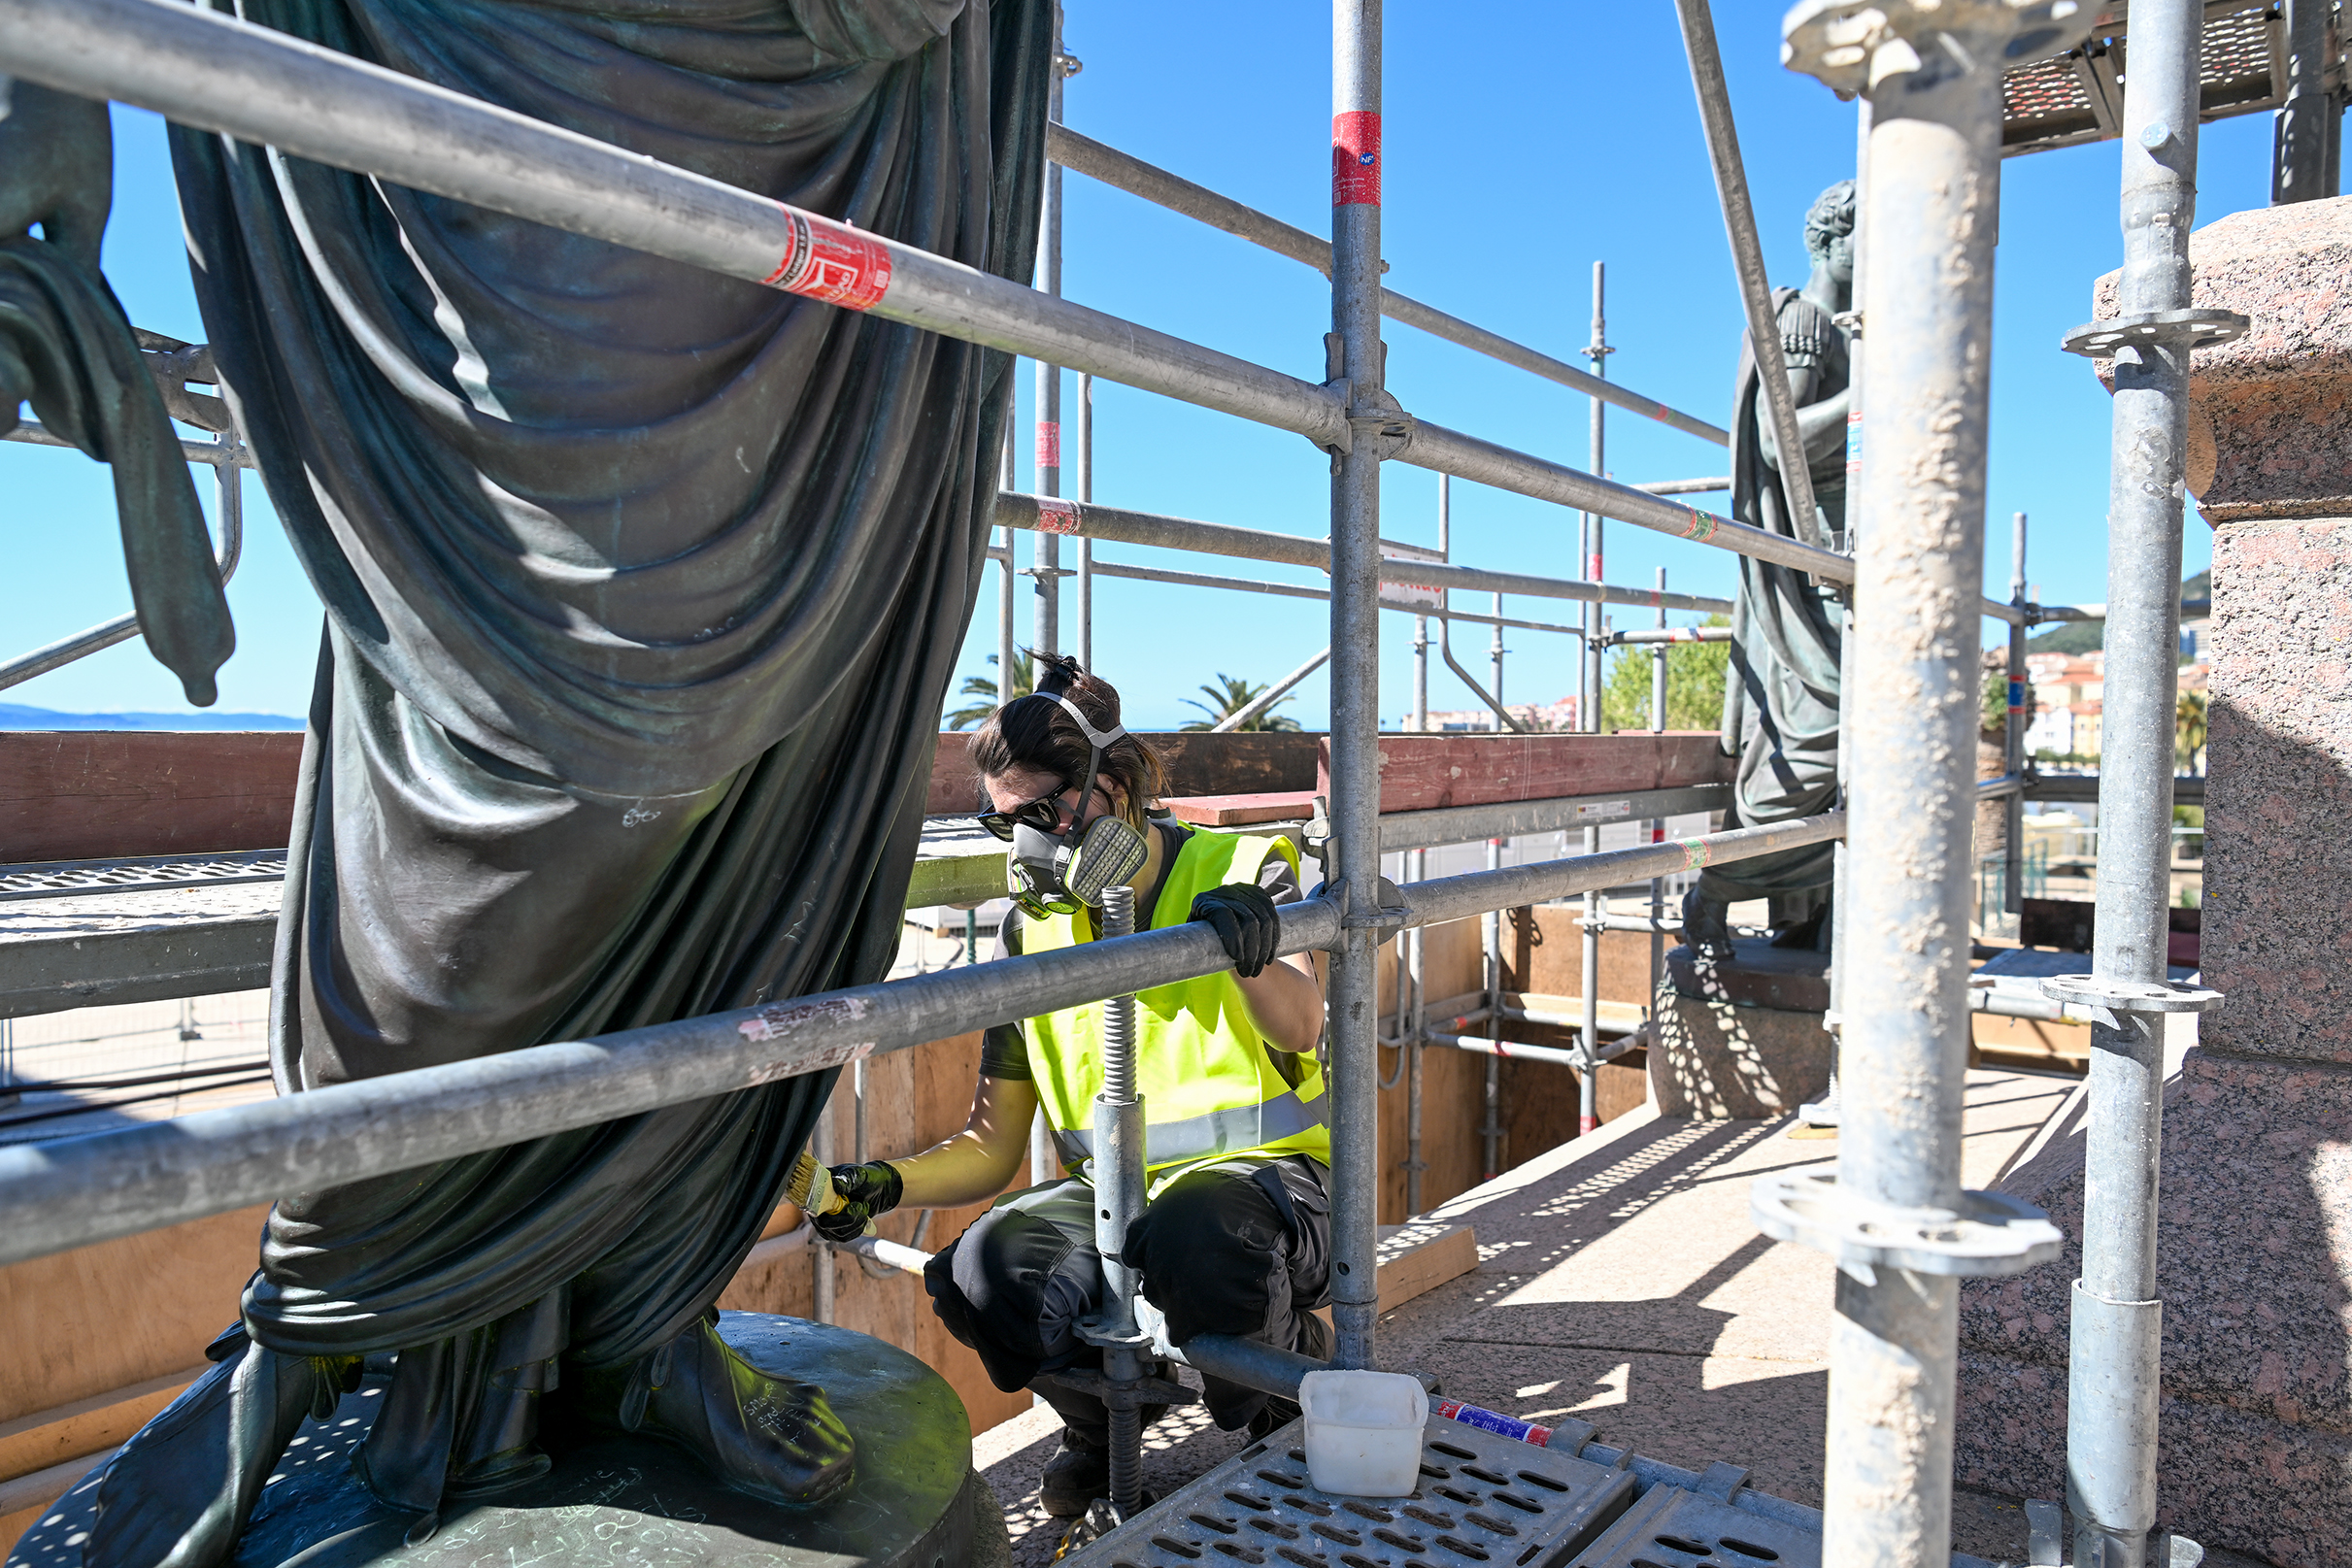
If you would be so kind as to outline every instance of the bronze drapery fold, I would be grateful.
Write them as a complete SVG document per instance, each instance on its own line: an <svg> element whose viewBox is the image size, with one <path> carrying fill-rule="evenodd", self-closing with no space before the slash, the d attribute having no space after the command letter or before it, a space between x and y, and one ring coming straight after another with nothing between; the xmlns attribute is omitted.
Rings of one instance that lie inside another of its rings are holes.
<svg viewBox="0 0 2352 1568"><path fill-rule="evenodd" d="M196 132L173 136L207 333L279 513L327 610L275 974L272 1051L283 1092L882 978L894 953L940 712L978 585L1011 386L1006 355ZM1035 241L1051 14L1038 0L247 0L250 18L1025 283ZM758 1237L834 1076L826 1073L280 1202L243 1313L255 1344L317 1358L404 1351L390 1406L447 1415L516 1343L594 1369L640 1359L695 1323ZM364 1470L428 1507L458 1433L381 1417Z"/></svg>

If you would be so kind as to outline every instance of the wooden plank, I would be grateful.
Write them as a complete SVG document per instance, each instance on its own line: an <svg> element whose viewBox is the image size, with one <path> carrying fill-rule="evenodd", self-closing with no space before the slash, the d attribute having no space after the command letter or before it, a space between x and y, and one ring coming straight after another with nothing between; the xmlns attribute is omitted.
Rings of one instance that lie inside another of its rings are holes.
<svg viewBox="0 0 2352 1568"><path fill-rule="evenodd" d="M0 1421L14 1421L177 1373L202 1362L205 1346L238 1318L240 1294L255 1268L264 1205L0 1267L0 1339L11 1351L0 1362Z"/></svg>
<svg viewBox="0 0 2352 1568"><path fill-rule="evenodd" d="M1612 734L1387 734L1380 737L1381 807L1383 813L1440 809L1459 806L1670 788L1729 781L1733 760L1721 754L1719 738L1712 732L1626 733ZM1328 748L1326 741L1319 750L1317 790L1329 792Z"/></svg>
<svg viewBox="0 0 2352 1568"><path fill-rule="evenodd" d="M0 731L0 863L280 848L287 843L303 735L299 732Z"/></svg>
<svg viewBox="0 0 2352 1568"><path fill-rule="evenodd" d="M1376 1250L1377 1313L1385 1313L1475 1269L1480 1265L1474 1227L1465 1223L1440 1224L1424 1222L1381 1227Z"/></svg>
<svg viewBox="0 0 2352 1568"><path fill-rule="evenodd" d="M1164 797L1162 803L1180 820L1201 826L1229 827L1270 822L1302 820L1313 814L1315 796L1313 790L1177 797Z"/></svg>
<svg viewBox="0 0 2352 1568"><path fill-rule="evenodd" d="M12 1481L78 1459L89 1465L91 1457L119 1446L208 1369L200 1365L0 1424L0 1481Z"/></svg>
<svg viewBox="0 0 2352 1568"><path fill-rule="evenodd" d="M1302 732L1135 732L1159 752L1168 774L1166 795L1186 797L1277 791L1314 791L1321 736ZM935 759L926 812L935 816L976 812L979 784L968 758L969 733L942 732Z"/></svg>

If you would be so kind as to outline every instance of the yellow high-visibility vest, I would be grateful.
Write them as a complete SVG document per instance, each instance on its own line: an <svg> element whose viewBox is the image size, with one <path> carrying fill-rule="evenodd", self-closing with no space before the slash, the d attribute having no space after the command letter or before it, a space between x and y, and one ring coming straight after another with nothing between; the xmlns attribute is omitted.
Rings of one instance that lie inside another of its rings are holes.
<svg viewBox="0 0 2352 1568"><path fill-rule="evenodd" d="M1324 1077L1312 1052L1277 1052L1253 1025L1235 974L1227 971L1141 991L1135 997L1137 1086L1145 1101L1147 1167L1155 1169L1251 1151L1275 1155L1305 1151L1328 1165L1330 1149ZM1065 1167L1072 1170L1092 1155L1094 1102L1104 1084L1100 1056L1103 1003L1092 1003L1029 1018L1024 1030L1033 1082ZM1297 869L1297 849L1286 838L1194 831L1190 835L1169 871L1152 917L1153 929L1185 922L1196 894L1231 882L1255 883L1267 855L1279 853ZM1033 955L1083 942L1075 917L1059 916L1024 924L1022 951Z"/></svg>

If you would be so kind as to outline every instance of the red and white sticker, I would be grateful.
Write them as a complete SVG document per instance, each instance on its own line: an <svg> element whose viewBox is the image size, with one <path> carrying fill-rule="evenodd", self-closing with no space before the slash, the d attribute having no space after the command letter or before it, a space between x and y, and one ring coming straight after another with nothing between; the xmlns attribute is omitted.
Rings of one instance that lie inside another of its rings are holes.
<svg viewBox="0 0 2352 1568"><path fill-rule="evenodd" d="M1060 535L1076 535L1082 532L1080 513L1076 503L1067 499L1043 496L1036 498L1038 511L1037 531Z"/></svg>
<svg viewBox="0 0 2352 1568"><path fill-rule="evenodd" d="M1336 206L1355 205L1381 205L1381 117L1377 113L1358 111L1334 115L1332 122L1332 204Z"/></svg>
<svg viewBox="0 0 2352 1568"><path fill-rule="evenodd" d="M1042 421L1037 424L1035 442L1035 462L1041 468L1057 468L1060 467L1059 427L1058 422Z"/></svg>
<svg viewBox="0 0 2352 1568"><path fill-rule="evenodd" d="M786 207L789 223L786 249L777 268L761 282L768 286L854 310L865 311L882 301L890 284L891 266L888 250L880 241L848 225Z"/></svg>

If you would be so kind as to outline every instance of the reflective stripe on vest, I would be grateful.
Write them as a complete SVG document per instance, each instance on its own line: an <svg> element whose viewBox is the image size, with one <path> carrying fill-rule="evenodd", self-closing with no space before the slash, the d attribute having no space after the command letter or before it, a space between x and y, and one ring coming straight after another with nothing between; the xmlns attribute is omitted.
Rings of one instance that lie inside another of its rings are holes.
<svg viewBox="0 0 2352 1568"><path fill-rule="evenodd" d="M1148 1166L1155 1169L1253 1151L1329 1157L1325 1081L1313 1054L1276 1052L1257 1030L1237 977L1228 970L1144 990L1136 996L1137 1086L1145 1102ZM1030 1018L1024 1027L1033 1084L1065 1167L1091 1156L1094 1098L1102 1085L1100 1002ZM1166 875L1150 920L1155 929L1184 922L1198 892L1230 883L1254 883L1269 857L1278 854L1295 868L1297 852L1288 840L1265 836L1195 831L1186 838ZM1057 916L1024 926L1022 949L1032 955L1081 943L1081 921Z"/></svg>
<svg viewBox="0 0 2352 1568"><path fill-rule="evenodd" d="M1257 1149L1279 1140L1298 1136L1327 1122L1327 1094L1304 1103L1293 1092L1256 1106L1218 1111L1173 1122L1148 1121L1145 1142L1151 1165L1158 1166ZM1065 1166L1093 1157L1092 1129L1055 1129L1052 1134Z"/></svg>

